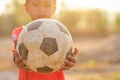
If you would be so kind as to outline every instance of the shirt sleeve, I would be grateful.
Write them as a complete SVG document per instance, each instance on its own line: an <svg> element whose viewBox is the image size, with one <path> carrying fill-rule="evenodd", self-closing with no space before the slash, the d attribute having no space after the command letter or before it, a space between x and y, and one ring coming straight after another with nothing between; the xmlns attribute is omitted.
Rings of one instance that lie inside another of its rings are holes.
<svg viewBox="0 0 120 80"><path fill-rule="evenodd" d="M15 28L12 33L12 39L14 43L14 50L16 47L17 41L20 33L22 30L22 28ZM15 63L15 59L13 55L13 60Z"/></svg>
<svg viewBox="0 0 120 80"><path fill-rule="evenodd" d="M16 47L17 41L20 33L22 30L22 28L20 26L19 28L15 28L12 33L12 39L14 43L14 50Z"/></svg>

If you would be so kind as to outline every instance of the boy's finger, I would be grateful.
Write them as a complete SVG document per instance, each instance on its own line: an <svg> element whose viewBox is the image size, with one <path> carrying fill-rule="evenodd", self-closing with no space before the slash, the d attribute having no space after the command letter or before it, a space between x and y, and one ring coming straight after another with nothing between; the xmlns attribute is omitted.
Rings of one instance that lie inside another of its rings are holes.
<svg viewBox="0 0 120 80"><path fill-rule="evenodd" d="M78 50L79 49L75 48L73 53L71 53L72 56L76 56L78 54Z"/></svg>
<svg viewBox="0 0 120 80"><path fill-rule="evenodd" d="M68 60L74 62L72 63L76 63L76 60L73 56L69 55L68 58Z"/></svg>
<svg viewBox="0 0 120 80"><path fill-rule="evenodd" d="M18 52L14 49L13 51L12 49L13 54L15 57L19 57L19 56Z"/></svg>
<svg viewBox="0 0 120 80"><path fill-rule="evenodd" d="M22 59L21 60L18 56L16 59L15 57L15 62L18 64L22 62L23 62Z"/></svg>
<svg viewBox="0 0 120 80"><path fill-rule="evenodd" d="M67 60L63 63L67 64L65 66L70 68L74 66L75 64L75 63L68 60Z"/></svg>
<svg viewBox="0 0 120 80"><path fill-rule="evenodd" d="M57 71L60 72L65 70L64 67L64 65L62 68Z"/></svg>
<svg viewBox="0 0 120 80"><path fill-rule="evenodd" d="M71 67L63 66L62 68L58 70L58 72L65 71L65 70L69 70L70 68Z"/></svg>

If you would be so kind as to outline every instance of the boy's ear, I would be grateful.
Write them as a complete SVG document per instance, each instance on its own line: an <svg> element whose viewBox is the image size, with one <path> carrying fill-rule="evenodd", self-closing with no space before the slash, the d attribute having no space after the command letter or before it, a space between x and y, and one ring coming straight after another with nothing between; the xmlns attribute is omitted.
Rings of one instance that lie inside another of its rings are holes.
<svg viewBox="0 0 120 80"><path fill-rule="evenodd" d="M24 12L26 13L30 12L28 10L28 8L27 4L24 4Z"/></svg>

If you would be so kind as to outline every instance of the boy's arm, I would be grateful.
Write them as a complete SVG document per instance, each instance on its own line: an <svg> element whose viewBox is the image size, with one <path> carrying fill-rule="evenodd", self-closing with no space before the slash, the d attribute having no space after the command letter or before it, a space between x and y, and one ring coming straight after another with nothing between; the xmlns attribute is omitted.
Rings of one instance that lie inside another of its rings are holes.
<svg viewBox="0 0 120 80"><path fill-rule="evenodd" d="M18 68L20 68L24 69L28 71L32 71L31 70L27 64L26 66L26 62L19 56L18 52L14 49L12 51L13 53L14 61Z"/></svg>
<svg viewBox="0 0 120 80"><path fill-rule="evenodd" d="M22 68L28 71L30 71L29 67L27 66L25 62L19 55L15 48L16 48L17 41L20 33L22 30L22 28L15 28L12 33L12 37L14 44L14 49L12 50L14 63L15 63L18 68Z"/></svg>

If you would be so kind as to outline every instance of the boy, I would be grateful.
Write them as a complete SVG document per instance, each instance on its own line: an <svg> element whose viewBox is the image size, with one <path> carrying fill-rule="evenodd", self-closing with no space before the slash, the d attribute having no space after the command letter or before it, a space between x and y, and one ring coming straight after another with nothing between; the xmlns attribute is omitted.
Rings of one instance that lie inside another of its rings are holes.
<svg viewBox="0 0 120 80"><path fill-rule="evenodd" d="M25 61L20 57L15 49L13 50L14 60L14 61L17 66L18 67L20 68L19 73L19 80L65 80L64 77L63 71L66 70L68 70L75 65L76 61L74 57L78 52L78 51L75 47L75 49L73 53L70 53L72 54L68 56L68 60L67 58L64 63L67 64L62 67L64 68L61 68L58 72L48 73L47 74L37 73L30 70L28 65L26 65ZM24 8L27 13L28 13L32 20L34 20L42 18L51 18L53 15L55 11L56 7L56 0L26 0L26 3L24 4ZM17 40L21 31L22 31L23 27L18 28L14 29L12 34L15 45L14 49L16 46Z"/></svg>

